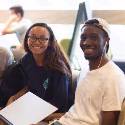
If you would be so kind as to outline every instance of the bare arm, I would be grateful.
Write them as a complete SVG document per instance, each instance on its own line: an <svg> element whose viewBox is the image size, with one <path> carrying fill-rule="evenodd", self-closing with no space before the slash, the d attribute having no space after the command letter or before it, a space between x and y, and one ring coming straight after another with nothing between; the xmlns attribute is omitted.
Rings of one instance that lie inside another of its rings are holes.
<svg viewBox="0 0 125 125"><path fill-rule="evenodd" d="M12 17L11 15L5 24L5 27L3 28L2 33L3 35L8 33L12 33L13 32L11 28L11 24L17 20L19 18L15 15L12 15Z"/></svg>
<svg viewBox="0 0 125 125"><path fill-rule="evenodd" d="M40 122L36 124L30 124L33 125L47 125L49 124L44 122Z"/></svg>
<svg viewBox="0 0 125 125"><path fill-rule="evenodd" d="M100 125L117 125L119 114L121 112L117 111L103 111L102 114L102 124Z"/></svg>
<svg viewBox="0 0 125 125"><path fill-rule="evenodd" d="M49 122L55 120L53 119L58 119L62 117L65 113L54 113L50 115L43 120L44 122L48 122L49 124Z"/></svg>

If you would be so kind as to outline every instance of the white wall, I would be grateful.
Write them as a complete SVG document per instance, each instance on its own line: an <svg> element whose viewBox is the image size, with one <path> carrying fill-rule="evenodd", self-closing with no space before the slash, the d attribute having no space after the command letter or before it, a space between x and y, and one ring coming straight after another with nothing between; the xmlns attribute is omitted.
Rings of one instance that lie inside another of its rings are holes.
<svg viewBox="0 0 125 125"><path fill-rule="evenodd" d="M23 6L25 8L23 9L30 10L77 10L78 8L79 3L85 1L83 0L0 0L0 9L2 10L6 10L11 6L16 5L14 4L19 4Z"/></svg>
<svg viewBox="0 0 125 125"><path fill-rule="evenodd" d="M91 6L93 10L125 10L125 0L88 0L91 1Z"/></svg>

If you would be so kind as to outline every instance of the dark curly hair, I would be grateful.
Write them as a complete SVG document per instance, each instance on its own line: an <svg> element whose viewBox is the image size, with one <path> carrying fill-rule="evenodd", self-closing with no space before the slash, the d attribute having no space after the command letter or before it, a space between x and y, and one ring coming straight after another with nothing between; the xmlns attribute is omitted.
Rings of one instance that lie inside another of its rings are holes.
<svg viewBox="0 0 125 125"><path fill-rule="evenodd" d="M24 48L26 52L31 53L30 49L29 48L27 43L28 41L28 36L31 29L37 26L43 27L47 29L50 35L49 40L49 44L47 49L45 53L44 60L44 65L45 67L57 70L69 76L70 77L72 77L71 72L70 66L68 61L64 55L64 54L61 50L58 44L56 39L55 38L54 34L51 28L45 23L37 23L33 24L27 31L24 39Z"/></svg>

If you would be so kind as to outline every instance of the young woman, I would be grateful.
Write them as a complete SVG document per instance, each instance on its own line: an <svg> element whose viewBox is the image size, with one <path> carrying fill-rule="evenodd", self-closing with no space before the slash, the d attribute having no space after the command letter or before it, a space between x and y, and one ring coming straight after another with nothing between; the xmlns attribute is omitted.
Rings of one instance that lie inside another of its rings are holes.
<svg viewBox="0 0 125 125"><path fill-rule="evenodd" d="M7 77L7 80L3 82L4 86L4 88L9 88L4 90L3 90L1 86L1 96L0 98L6 97L6 98L0 101L1 105L2 106L3 106L2 102L4 102L4 106L6 104L10 96L14 95L15 94L24 87L28 86L29 91L30 91L36 95L50 103L58 108L58 112L66 112L73 103L74 98L73 100L74 95L72 92L71 84L72 82L72 76L70 67L68 62L64 55L60 49L58 44L55 38L54 34L52 30L47 24L43 23L36 23L31 26L26 33L24 41L24 48L26 52L26 54L21 60L17 66L11 69L12 70L9 74L9 81ZM7 95L8 91L6 90L12 91ZM22 84L19 88L19 83Z"/></svg>

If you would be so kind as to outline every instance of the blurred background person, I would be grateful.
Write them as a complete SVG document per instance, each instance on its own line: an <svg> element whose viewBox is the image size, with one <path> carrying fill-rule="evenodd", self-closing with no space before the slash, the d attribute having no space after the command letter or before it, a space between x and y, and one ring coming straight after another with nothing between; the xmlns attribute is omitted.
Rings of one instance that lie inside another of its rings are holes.
<svg viewBox="0 0 125 125"><path fill-rule="evenodd" d="M0 47L0 84L2 79L3 73L7 67L7 66L12 64L14 62L14 58L12 53L10 52L12 51L9 51L5 48L4 47Z"/></svg>
<svg viewBox="0 0 125 125"><path fill-rule="evenodd" d="M22 90L22 86L28 86L29 91L30 91L41 98L50 103L58 108L58 113L63 113L67 111L73 103L74 101L74 95L72 91L72 75L69 63L68 62L60 48L55 38L55 36L52 30L47 24L43 23L36 23L30 27L26 33L24 41L24 48L26 52L26 53L22 59L20 60L19 65L16 66L9 71L6 78L2 84L0 98L0 105L1 107L5 107L7 102L10 97L14 95L19 91L19 85ZM54 115L58 116L55 113L52 117L53 119Z"/></svg>
<svg viewBox="0 0 125 125"><path fill-rule="evenodd" d="M2 35L14 33L16 33L17 36L21 45L15 46L12 47L12 51L16 61L18 61L25 53L24 49L23 48L23 43L25 34L28 28L31 26L32 22L28 19L24 18L24 11L22 7L23 6L16 5L18 6L13 6L9 8L9 17L4 26L1 32Z"/></svg>
<svg viewBox="0 0 125 125"><path fill-rule="evenodd" d="M6 34L15 33L16 33L17 36L20 42L22 43L26 32L27 30L31 25L32 24L30 20L29 19L25 19L24 16L24 11L22 7L23 6L13 6L9 8L9 17L5 24L5 25L2 31L1 32L2 35Z"/></svg>

